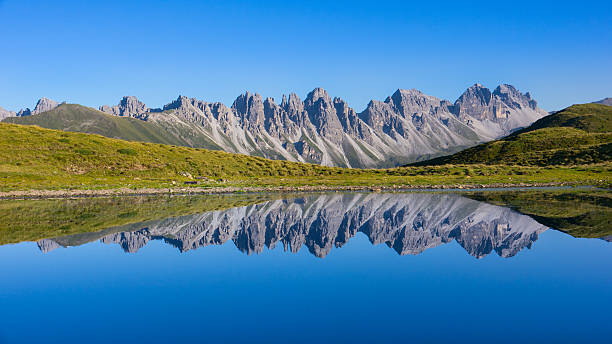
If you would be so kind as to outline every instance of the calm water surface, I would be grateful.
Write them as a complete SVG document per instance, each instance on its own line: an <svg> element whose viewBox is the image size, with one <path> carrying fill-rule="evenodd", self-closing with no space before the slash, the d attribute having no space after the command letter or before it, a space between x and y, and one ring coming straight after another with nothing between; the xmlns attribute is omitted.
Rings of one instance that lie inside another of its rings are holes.
<svg viewBox="0 0 612 344"><path fill-rule="evenodd" d="M215 211L182 211L186 214L131 223L120 219L136 215L123 209L114 216L120 225L105 227L102 215L90 222L94 231L48 238L42 232L57 225L51 220L40 221L48 227L28 229L42 233L37 241L8 240L0 249L0 343L49 342L57 343L178 342L354 343L393 342L579 342L612 343L612 246L608 238L575 238L511 209L482 202L457 194L411 193L390 194L340 193L261 200ZM32 216L44 217L50 207L30 202ZM174 204L151 210L154 215ZM79 215L80 221L89 221L87 216Z"/></svg>

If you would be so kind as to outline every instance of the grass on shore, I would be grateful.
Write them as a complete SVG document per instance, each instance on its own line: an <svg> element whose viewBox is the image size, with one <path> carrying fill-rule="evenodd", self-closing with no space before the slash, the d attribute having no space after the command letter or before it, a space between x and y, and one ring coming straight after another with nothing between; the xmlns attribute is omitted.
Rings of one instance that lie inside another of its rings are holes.
<svg viewBox="0 0 612 344"><path fill-rule="evenodd" d="M202 149L118 140L96 135L59 131L30 126L0 123L0 191L58 189L111 189L123 187L134 188L162 188L183 187L185 182L198 182L197 186L232 186L236 187L326 185L330 186L359 185L373 186L384 185L449 185L466 184L473 185L534 183L569 183L585 185L610 185L612 180L612 162L588 165L536 167L532 166L482 165L453 165L406 167L373 170L349 169L283 161Z"/></svg>

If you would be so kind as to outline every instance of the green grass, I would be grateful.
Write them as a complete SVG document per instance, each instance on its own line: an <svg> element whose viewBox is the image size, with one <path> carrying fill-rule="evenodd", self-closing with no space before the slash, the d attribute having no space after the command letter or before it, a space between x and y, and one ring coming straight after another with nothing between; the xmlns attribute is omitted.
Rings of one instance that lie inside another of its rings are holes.
<svg viewBox="0 0 612 344"><path fill-rule="evenodd" d="M604 133L612 131L612 107L600 104L587 103L574 105L548 116L542 118L535 122L529 127L515 133L517 135L526 132L544 128L559 127L570 127L582 130L586 132L595 133Z"/></svg>
<svg viewBox="0 0 612 344"><path fill-rule="evenodd" d="M455 154L413 164L414 165L470 164L495 164L545 166L556 165L578 165L604 163L612 161L612 107L596 104L583 104L572 106L566 109L540 119L527 128L516 132L502 139L482 144L465 150Z"/></svg>
<svg viewBox="0 0 612 344"><path fill-rule="evenodd" d="M563 191L536 191L496 192L479 192L465 195L469 197L478 200L502 206L507 206L533 218L540 223L555 229L563 231L575 237L597 238L612 235L612 190L578 190L573 192Z"/></svg>
<svg viewBox="0 0 612 344"><path fill-rule="evenodd" d="M95 135L44 129L39 127L0 123L0 191L40 189L109 189L122 187L133 188L151 187L162 188L181 186L192 177L206 177L199 186L228 186L243 187L247 186L354 185L416 185L420 186L466 184L566 182L593 185L611 185L612 165L608 162L596 165L556 167L464 165L426 166L371 170L338 168L268 159L211 150L118 140Z"/></svg>

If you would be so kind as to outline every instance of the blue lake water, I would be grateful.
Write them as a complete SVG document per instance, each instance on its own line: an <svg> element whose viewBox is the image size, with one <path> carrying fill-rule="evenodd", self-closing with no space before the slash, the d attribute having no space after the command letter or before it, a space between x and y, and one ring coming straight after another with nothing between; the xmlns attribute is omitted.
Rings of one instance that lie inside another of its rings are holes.
<svg viewBox="0 0 612 344"><path fill-rule="evenodd" d="M132 225L129 231L110 230L86 240L73 236L0 246L0 343L48 342L77 343L160 342L280 343L465 342L576 342L612 343L612 244L605 240L576 238L546 226L509 208L496 206L452 194L355 194L316 195L269 201L241 207L168 218Z"/></svg>

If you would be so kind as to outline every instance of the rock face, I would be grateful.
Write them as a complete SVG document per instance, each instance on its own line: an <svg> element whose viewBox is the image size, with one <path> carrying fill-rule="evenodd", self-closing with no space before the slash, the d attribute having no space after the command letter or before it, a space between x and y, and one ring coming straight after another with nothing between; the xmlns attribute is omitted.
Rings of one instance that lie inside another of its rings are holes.
<svg viewBox="0 0 612 344"><path fill-rule="evenodd" d="M16 113L11 111L8 111L0 107L0 120L9 117L20 117L34 115L44 112L52 110L61 105L61 104L53 100L44 97L39 99L33 111L28 108L23 109Z"/></svg>
<svg viewBox="0 0 612 344"><path fill-rule="evenodd" d="M477 130L481 136L491 139L495 139L506 135L515 129L526 126L534 122L538 119L549 114L537 107L537 102L531 98L529 93L522 94L511 85L500 85L493 92L479 84L475 84L466 91L455 103L452 109L462 122L467 123Z"/></svg>
<svg viewBox="0 0 612 344"><path fill-rule="evenodd" d="M140 119L145 120L148 118L147 114L151 111L143 102L139 101L136 97L132 96L126 96L121 99L118 105L113 106L105 105L100 107L99 110L103 112L118 116L127 117L131 117Z"/></svg>
<svg viewBox="0 0 612 344"><path fill-rule="evenodd" d="M333 248L341 247L359 232L365 234L373 244L385 244L401 255L418 254L426 250L455 240L460 245L472 256L480 258L494 251L502 257L511 257L537 240L539 234L548 228L527 217L507 208L490 205L452 194L376 194L356 193L352 194L315 195L297 199L270 201L255 205L172 218L129 226L135 231L106 234L101 238L101 242L119 244L127 252L135 252L152 240L162 240L176 247L182 252L209 245L219 245L231 240L240 251L248 254L262 252L265 247L273 248L280 243L288 251L297 252L304 246L314 255L322 258L329 254ZM53 247L47 239L38 243L42 251ZM58 242L67 242L59 237Z"/></svg>
<svg viewBox="0 0 612 344"><path fill-rule="evenodd" d="M37 242L37 245L39 248L43 253L47 253L61 246L59 243L51 239L42 239Z"/></svg>
<svg viewBox="0 0 612 344"><path fill-rule="evenodd" d="M34 110L30 114L35 115L43 112L52 110L60 105L61 104L53 100L43 97L37 103Z"/></svg>
<svg viewBox="0 0 612 344"><path fill-rule="evenodd" d="M316 88L303 101L295 94L283 96L280 104L276 104L274 99L247 92L239 96L230 107L218 102L211 103L181 96L162 109L151 109L134 97L124 97L117 106L102 106L99 110L114 115L132 117L159 123L170 130L175 127L189 127L188 136L201 135L204 140L225 151L259 156L269 158L314 163L331 166L354 167L389 167L455 152L473 145L501 137L546 115L528 93L523 94L510 85L500 85L493 92L478 84L471 87L454 103L424 94L417 90L398 90L384 101L371 101L365 110L358 113L340 98L332 98L324 89Z"/></svg>
<svg viewBox="0 0 612 344"><path fill-rule="evenodd" d="M608 106L612 106L612 97L608 97L598 101L592 103L607 105Z"/></svg>

